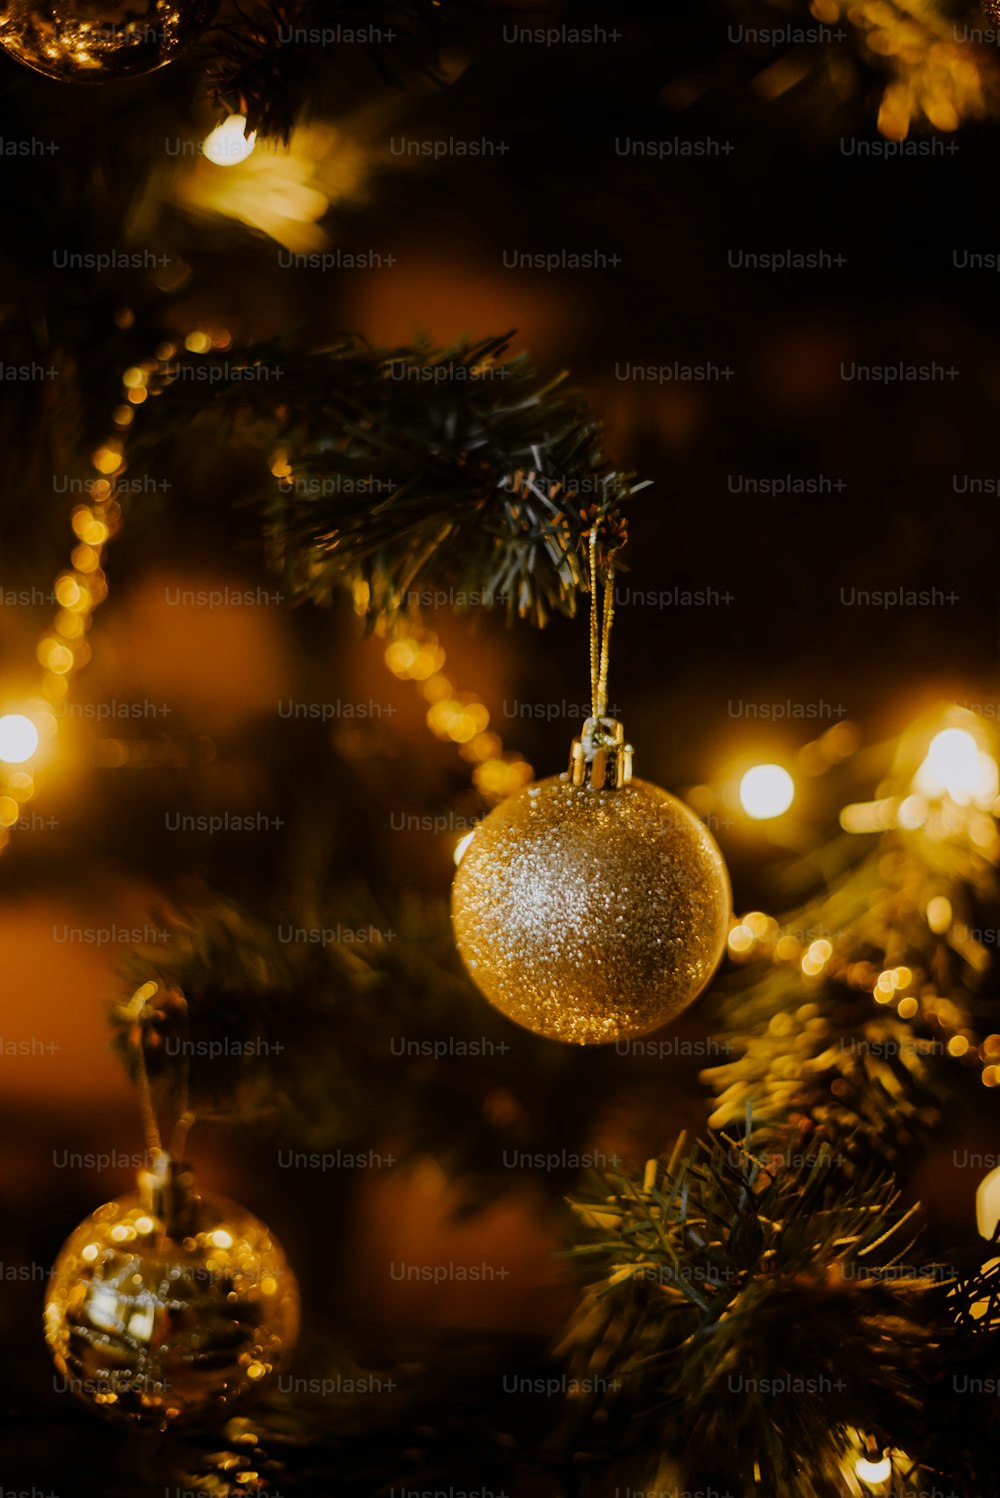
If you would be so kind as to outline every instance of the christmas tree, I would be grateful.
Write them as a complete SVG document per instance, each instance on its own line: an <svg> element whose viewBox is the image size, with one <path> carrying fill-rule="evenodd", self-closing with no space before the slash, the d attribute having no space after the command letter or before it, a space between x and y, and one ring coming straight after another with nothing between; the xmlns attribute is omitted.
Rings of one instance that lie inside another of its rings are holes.
<svg viewBox="0 0 1000 1498"><path fill-rule="evenodd" d="M1000 779L995 621L996 211L989 186L1000 73L994 20L973 5L715 0L690 15L648 5L485 6L476 0L230 4L37 0L0 8L4 296L0 316L1 438L8 461L0 528L0 1057L5 1121L0 1200L1 1489L64 1496L507 1494L512 1498L991 1497L1000 1491L998 1432Z"/></svg>

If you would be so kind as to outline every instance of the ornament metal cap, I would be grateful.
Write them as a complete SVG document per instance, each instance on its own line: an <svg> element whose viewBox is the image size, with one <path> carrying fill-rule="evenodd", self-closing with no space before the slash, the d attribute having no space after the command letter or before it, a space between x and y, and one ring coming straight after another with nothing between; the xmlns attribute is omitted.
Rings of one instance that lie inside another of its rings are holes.
<svg viewBox="0 0 1000 1498"><path fill-rule="evenodd" d="M569 782L575 786L589 785L593 789L613 790L621 788L631 782L633 747L625 742L623 725L611 717L591 717L585 721L580 737L573 740L568 775Z"/></svg>
<svg viewBox="0 0 1000 1498"><path fill-rule="evenodd" d="M162 1222L168 1236L175 1239L191 1236L195 1232L200 1206L193 1173L189 1165L176 1161L164 1150L153 1151L150 1168L138 1171L138 1193L143 1207L149 1214Z"/></svg>

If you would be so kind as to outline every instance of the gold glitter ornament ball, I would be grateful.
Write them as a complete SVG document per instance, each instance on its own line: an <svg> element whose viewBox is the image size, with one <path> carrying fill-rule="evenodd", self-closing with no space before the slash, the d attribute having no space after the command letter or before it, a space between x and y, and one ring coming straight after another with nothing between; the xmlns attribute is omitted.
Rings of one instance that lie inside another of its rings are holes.
<svg viewBox="0 0 1000 1498"><path fill-rule="evenodd" d="M599 789L555 776L532 785L500 804L478 825L457 869L452 896L452 921L458 948L473 980L487 999L509 1018L537 1034L577 1044L605 1043L649 1032L677 1015L699 995L714 971L725 947L730 909L729 881L721 853L704 825L683 803L655 785L634 779L616 789Z"/></svg>
<svg viewBox="0 0 1000 1498"><path fill-rule="evenodd" d="M147 1190L123 1196L99 1208L72 1233L59 1254L48 1285L44 1315L45 1335L61 1378L57 1383L112 1418L160 1427L222 1423L243 1394L263 1386L294 1344L299 1324L299 1291L282 1249L264 1224L245 1209L222 1198L199 1194L187 1183L178 1207L161 1217L155 1211L163 1203Z"/></svg>
<svg viewBox="0 0 1000 1498"><path fill-rule="evenodd" d="M190 43L202 35L216 8L217 0L93 0L0 0L0 45L10 55L29 68L63 82L99 83L148 73L174 60Z"/></svg>

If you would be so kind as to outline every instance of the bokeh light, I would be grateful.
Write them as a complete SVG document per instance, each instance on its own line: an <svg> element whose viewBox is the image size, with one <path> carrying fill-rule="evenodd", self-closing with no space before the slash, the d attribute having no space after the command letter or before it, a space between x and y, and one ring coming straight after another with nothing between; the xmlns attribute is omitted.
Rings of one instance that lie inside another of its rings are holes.
<svg viewBox="0 0 1000 1498"><path fill-rule="evenodd" d="M932 740L925 759L918 770L914 783L917 790L930 797L937 798L946 794L958 805L965 806L971 803L988 804L996 797L998 788L998 768L993 758L982 750L973 735L963 729L950 728L940 731Z"/></svg>
<svg viewBox="0 0 1000 1498"><path fill-rule="evenodd" d="M952 922L952 908L950 900L946 896L938 895L933 897L928 901L926 909L926 917L930 930L939 935L947 932Z"/></svg>
<svg viewBox="0 0 1000 1498"><path fill-rule="evenodd" d="M743 775L739 790L740 802L747 815L756 820L767 820L781 815L788 810L794 800L795 788L791 775L782 767L776 764L764 764L753 767Z"/></svg>
<svg viewBox="0 0 1000 1498"><path fill-rule="evenodd" d="M892 1472L892 1462L887 1456L874 1461L866 1457L859 1457L855 1464L856 1475L864 1482L870 1485L883 1483L888 1480Z"/></svg>
<svg viewBox="0 0 1000 1498"><path fill-rule="evenodd" d="M246 117L234 113L212 130L203 142L202 151L207 160L218 166L235 166L248 158L254 150L256 141L256 131L246 134Z"/></svg>
<svg viewBox="0 0 1000 1498"><path fill-rule="evenodd" d="M8 714L0 717L0 760L9 764L18 764L27 761L38 750L39 736L34 723L27 717L22 714Z"/></svg>

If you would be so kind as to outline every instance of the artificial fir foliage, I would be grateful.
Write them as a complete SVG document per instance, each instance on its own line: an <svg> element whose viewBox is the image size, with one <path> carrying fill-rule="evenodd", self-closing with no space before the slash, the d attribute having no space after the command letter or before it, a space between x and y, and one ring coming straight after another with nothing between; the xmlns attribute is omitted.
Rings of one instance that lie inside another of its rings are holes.
<svg viewBox="0 0 1000 1498"><path fill-rule="evenodd" d="M993 1042L984 1046L996 1010L995 975L982 935L994 927L998 899L997 860L1000 850L992 821L974 803L959 806L948 796L927 800L912 788L924 773L913 754L919 728L903 736L876 801L848 806L843 814L848 826L886 828L880 835L856 833L857 856L815 900L759 927L743 959L769 953L769 970L751 966L746 977L723 1001L724 1020L740 1055L707 1072L706 1079L719 1097L710 1122L728 1128L752 1107L756 1139L762 1147L783 1149L783 1141L804 1125L815 1142L826 1141L864 1161L881 1159L894 1166L912 1159L936 1129L957 1127L969 1077L990 1063ZM972 716L953 709L949 722L970 724L982 735Z"/></svg>
<svg viewBox="0 0 1000 1498"><path fill-rule="evenodd" d="M189 422L218 423L224 433L259 450L259 492L268 547L276 569L297 597L326 604L337 586L351 589L359 611L374 623L413 613L439 594L461 609L499 606L543 624L552 610L572 613L586 574L580 558L582 539L596 523L607 555L625 543L625 519L620 506L638 486L603 461L600 426L579 396L560 388L563 380L541 377L523 355L505 359L509 341L494 338L438 350L422 346L379 351L349 340L317 353L299 354L280 346L198 357L199 379L185 382L177 359L159 360L150 373L151 410L140 414L135 454L144 458L155 441L177 440Z"/></svg>
<svg viewBox="0 0 1000 1498"><path fill-rule="evenodd" d="M789 1160L754 1157L747 1142L722 1136L716 1144L684 1153L682 1141L670 1161L649 1162L644 1179L614 1178L575 1203L582 1225L598 1241L577 1250L602 1272L585 1297L563 1347L581 1387L596 1386L607 1418L599 1427L609 1449L626 1455L630 1442L643 1452L653 1487L662 1484L669 1465L681 1462L686 1483L725 1479L740 1491L807 1494L833 1492L859 1450L858 1431L913 1452L923 1429L926 1368L953 1316L949 1295L956 1271L920 1262L912 1211L900 1211L897 1189L883 1177L853 1182L827 1145L810 1152L800 1139ZM664 1454L658 1464L649 1459L654 1446Z"/></svg>
<svg viewBox="0 0 1000 1498"><path fill-rule="evenodd" d="M252 1127L269 1149L325 1155L379 1153L406 1161L430 1151L461 1179L465 1202L481 1201L501 1189L504 1154L574 1153L590 1115L589 1097L610 1085L612 1059L605 1050L587 1054L557 1046L536 1047L528 1036L481 1004L453 949L445 903L407 898L387 912L356 887L320 892L315 887L292 890L252 911L205 891L190 896L172 923L168 951L135 952L129 964L129 987L110 1009L116 1048L135 1075L135 994L144 984L156 985L141 1013L144 1051L154 1093L166 1117L177 1118L189 1107L202 1119ZM306 1053L318 1058L311 1076L302 1071ZM288 940L294 931L314 934L319 940ZM577 1173L568 1165L564 1183Z"/></svg>

